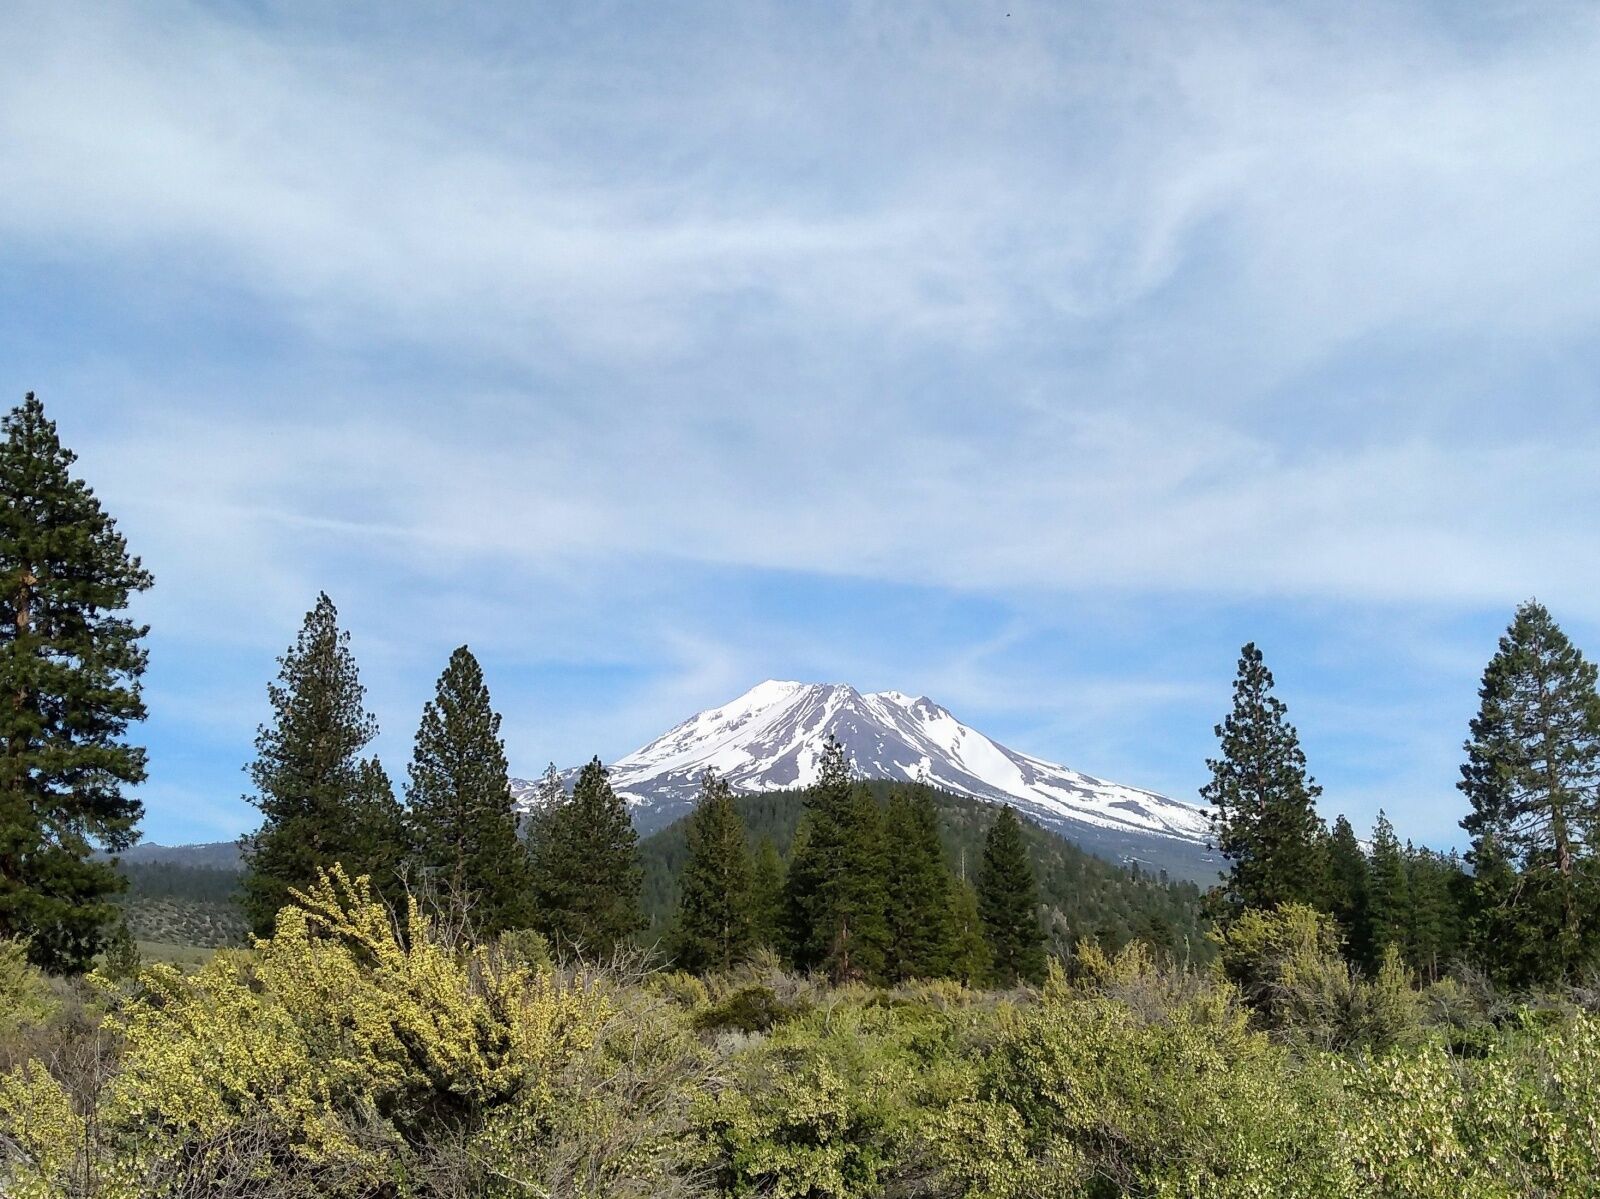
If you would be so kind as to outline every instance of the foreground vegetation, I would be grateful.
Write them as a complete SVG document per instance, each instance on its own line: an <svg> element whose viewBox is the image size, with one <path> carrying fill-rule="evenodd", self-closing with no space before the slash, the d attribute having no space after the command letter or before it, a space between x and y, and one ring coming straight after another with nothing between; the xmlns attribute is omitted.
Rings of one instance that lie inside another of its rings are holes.
<svg viewBox="0 0 1600 1199"><path fill-rule="evenodd" d="M1303 906L1250 914L1219 939L1216 964L1201 972L1159 963L1138 941L1112 956L1087 941L1040 986L983 992L952 982L833 986L788 972L767 956L703 978L616 961L552 965L539 937L513 932L474 946L411 905L402 931L365 885L334 873L280 915L274 935L249 950L223 950L192 975L153 965L124 980L96 974L74 985L45 980L13 949L0 957L0 1191L13 1196L857 1196L1439 1196L1451 1199L1584 1194L1600 1170L1600 1021L1581 993L1511 1004L1484 984L1453 980L1418 989L1394 955L1371 980L1347 967L1328 919Z"/></svg>

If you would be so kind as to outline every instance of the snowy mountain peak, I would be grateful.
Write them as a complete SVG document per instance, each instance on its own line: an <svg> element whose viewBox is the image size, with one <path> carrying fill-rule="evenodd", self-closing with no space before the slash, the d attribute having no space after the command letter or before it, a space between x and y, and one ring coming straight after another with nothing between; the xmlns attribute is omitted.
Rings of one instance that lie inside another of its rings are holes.
<svg viewBox="0 0 1600 1199"><path fill-rule="evenodd" d="M612 785L633 808L636 821L645 832L663 826L690 809L705 770L714 768L739 793L800 789L817 781L823 745L830 734L841 742L862 777L917 782L987 802L1006 804L1069 837L1128 858L1143 856L1139 848L1155 840L1184 855L1202 849L1210 829L1204 810L1143 790L1112 783L1007 748L965 724L932 699L891 690L863 694L850 685L768 679L721 706L702 711L611 766Z"/></svg>

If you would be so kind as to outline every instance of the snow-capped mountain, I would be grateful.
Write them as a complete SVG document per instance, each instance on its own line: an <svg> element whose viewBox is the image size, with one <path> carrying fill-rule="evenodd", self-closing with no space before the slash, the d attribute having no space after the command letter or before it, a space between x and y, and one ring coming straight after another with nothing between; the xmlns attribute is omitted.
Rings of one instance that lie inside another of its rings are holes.
<svg viewBox="0 0 1600 1199"><path fill-rule="evenodd" d="M932 700L891 691L864 694L849 686L767 680L722 707L701 712L610 767L611 784L632 809L636 825L647 834L690 811L704 770L714 768L739 793L800 789L816 782L822 748L829 733L840 740L862 777L903 781L922 780L936 788L995 804L1009 803L1021 813L1104 856L1146 861L1188 878L1214 875L1217 868L1205 846L1209 826L1204 810L1154 793L1102 780L1004 747L963 723ZM518 799L531 802L537 784L513 779Z"/></svg>

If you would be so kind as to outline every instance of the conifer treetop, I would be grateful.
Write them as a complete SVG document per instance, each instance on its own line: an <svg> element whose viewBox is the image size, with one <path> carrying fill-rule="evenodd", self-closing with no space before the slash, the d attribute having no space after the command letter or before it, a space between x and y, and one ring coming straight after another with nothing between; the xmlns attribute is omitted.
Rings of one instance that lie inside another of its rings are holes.
<svg viewBox="0 0 1600 1199"><path fill-rule="evenodd" d="M1229 880L1221 897L1230 911L1251 907L1271 908L1283 902L1324 903L1326 887L1325 831L1313 805L1322 790L1307 773L1307 762L1294 726L1288 722L1286 705L1273 693L1274 679L1253 641L1241 648L1231 710L1215 728L1222 755L1206 761L1211 777L1199 793L1210 804L1216 846L1230 862Z"/></svg>

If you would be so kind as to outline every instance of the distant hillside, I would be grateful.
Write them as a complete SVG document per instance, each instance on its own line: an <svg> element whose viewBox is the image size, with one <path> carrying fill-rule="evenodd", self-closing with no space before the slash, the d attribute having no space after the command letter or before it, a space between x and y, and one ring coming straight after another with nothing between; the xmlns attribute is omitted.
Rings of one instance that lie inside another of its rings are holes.
<svg viewBox="0 0 1600 1199"><path fill-rule="evenodd" d="M1201 890L1195 883L1108 862L1023 818L1024 834L1050 918L1052 949L1064 954L1080 936L1089 935L1116 947L1138 936L1182 956L1186 946L1194 961L1210 957L1199 912ZM643 901L651 940L665 935L677 898L677 881L686 857L686 823L681 820L642 840L641 851L645 873ZM997 813L995 805L975 799L935 791L946 855L952 869L975 879L986 831ZM752 848L769 835L786 860L802 812L804 792L788 791L738 797L734 800L745 821ZM894 785L884 781L867 784L882 802Z"/></svg>
<svg viewBox="0 0 1600 1199"><path fill-rule="evenodd" d="M247 927L237 900L241 878L236 862L228 868L189 864L179 857L129 862L125 856L118 867L129 882L129 888L116 898L136 941L211 948L244 943ZM185 849L210 850L212 846L172 847L174 852ZM191 855L204 860L205 853Z"/></svg>
<svg viewBox="0 0 1600 1199"><path fill-rule="evenodd" d="M132 865L160 862L195 867L235 871L242 870L242 861L237 841L222 841L171 846L154 843L140 843L116 856L122 863Z"/></svg>

